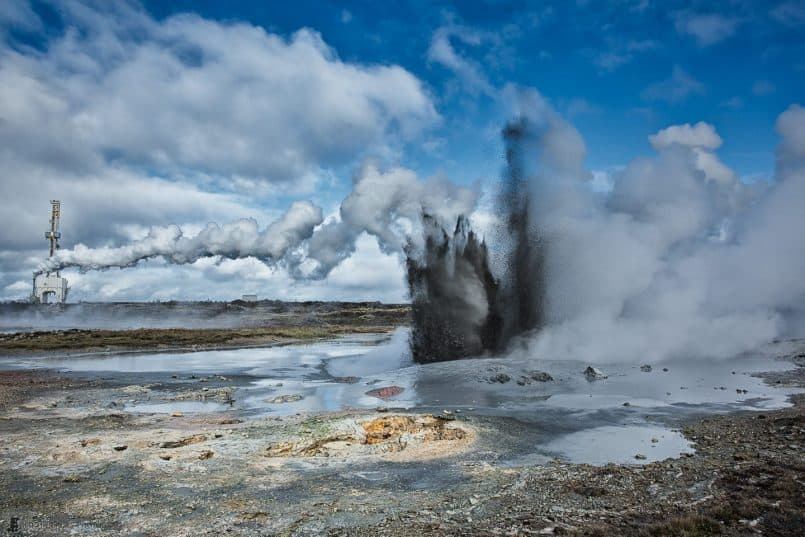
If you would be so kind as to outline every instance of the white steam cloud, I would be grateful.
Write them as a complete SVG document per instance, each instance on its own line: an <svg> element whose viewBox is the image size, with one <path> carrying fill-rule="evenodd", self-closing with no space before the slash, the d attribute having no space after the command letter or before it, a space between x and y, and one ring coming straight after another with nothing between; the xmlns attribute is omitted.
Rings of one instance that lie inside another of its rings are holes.
<svg viewBox="0 0 805 537"><path fill-rule="evenodd" d="M270 265L285 262L295 279L325 278L336 266L355 252L357 239L364 233L374 236L383 252L401 254L409 242L421 239L421 216L426 213L439 221L454 224L459 215L472 213L477 200L477 192L439 179L421 181L412 170L397 167L385 171L370 163L363 166L355 176L352 192L341 202L339 218L323 223L322 210L310 202L296 202L277 220L261 232L253 219L243 219L223 225L210 224L197 235L189 237L176 225L153 227L145 238L119 247L90 248L81 244L71 249L61 250L41 264L37 273L46 272L72 267L90 270L132 266L145 259L160 257L173 264L188 264L204 257L220 256L232 259L254 257Z"/></svg>
<svg viewBox="0 0 805 537"><path fill-rule="evenodd" d="M243 219L220 226L212 223L195 236L188 238L178 226L152 227L145 238L119 247L89 248L80 244L69 250L60 250L40 266L39 273L77 266L84 270L92 270L132 266L145 259L161 257L172 263L179 264L191 263L203 257L220 256L233 259L251 256L272 264L280 261L294 248L312 235L314 228L322 222L322 210L309 202L296 202L279 218L261 232L254 219Z"/></svg>
<svg viewBox="0 0 805 537"><path fill-rule="evenodd" d="M534 157L527 163L533 202L530 212L547 246L546 262L545 327L525 340L529 353L543 358L558 359L655 361L683 357L726 358L751 349L782 335L791 315L805 304L805 208L805 109L794 104L779 117L776 127L781 139L777 155L777 172L771 187L753 187L740 182L715 154L722 141L710 124L672 126L648 138L658 155L633 161L614 178L614 187L608 193L594 193L587 183L592 176L582 166L586 148L578 132L557 114L539 94L532 92L521 95L520 108L534 132L522 154Z"/></svg>
<svg viewBox="0 0 805 537"><path fill-rule="evenodd" d="M313 263L307 266L301 265L297 272L308 277L320 278L325 276L339 263L351 255L355 249L355 242L360 234L365 232L376 237L382 251L386 253L401 253L408 240L421 240L421 226L421 218L423 211L441 222L449 222L454 225L459 215L468 214L473 210L477 201L477 191L470 189L458 187L445 180L433 179L423 182L410 170L398 167L383 171L371 163L363 166L354 179L352 192L343 201L340 208L339 220L328 222L316 231L308 244L308 257Z"/></svg>

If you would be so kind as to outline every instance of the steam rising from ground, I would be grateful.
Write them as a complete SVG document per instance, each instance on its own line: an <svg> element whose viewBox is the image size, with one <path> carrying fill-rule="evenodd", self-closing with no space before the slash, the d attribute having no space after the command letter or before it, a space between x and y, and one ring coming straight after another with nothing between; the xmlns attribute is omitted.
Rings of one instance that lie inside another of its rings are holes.
<svg viewBox="0 0 805 537"><path fill-rule="evenodd" d="M341 204L338 217L323 221L321 210L309 202L298 202L262 233L254 221L244 220L222 226L212 224L195 237L186 237L177 226L153 229L146 239L116 248L62 250L42 267L43 271L75 266L90 269L130 265L158 255L174 263L188 263L205 256L256 257L269 263L286 262L295 278L321 278L355 251L355 240L364 232L376 237L383 252L405 253L414 311L413 353L422 361L454 358L507 349L546 359L655 361L675 357L725 358L746 351L784 334L805 308L805 109L794 104L779 116L776 126L781 139L776 155L776 172L772 183L743 184L715 153L723 142L711 124L674 125L648 137L656 156L634 160L614 176L611 190L601 193L591 187L592 174L584 168L586 148L580 134L535 91L519 93L516 117L504 130L507 162L500 190L499 225L488 246L470 229L465 218L475 207L478 192L437 180L421 182L411 170L365 165L354 177L353 190Z"/></svg>
<svg viewBox="0 0 805 537"><path fill-rule="evenodd" d="M790 314L805 301L805 209L805 109L794 104L779 117L776 128L782 140L777 152L777 170L772 187L750 187L740 182L713 152L722 142L710 124L672 126L649 138L658 155L633 161L615 177L612 191L599 196L587 185L590 176L582 167L585 147L577 131L560 118L536 92L524 96L521 113L533 135L524 139L522 149L531 192L530 215L546 244L544 322L542 329L523 340L528 353L550 359L617 360L651 361L679 357L725 358L752 349L782 334Z"/></svg>
<svg viewBox="0 0 805 537"><path fill-rule="evenodd" d="M503 131L507 149L507 165L501 186L500 225L488 257L485 244L479 249L471 232L458 226L452 238L441 229L426 231L426 256L408 261L414 311L413 350L418 361L442 360L506 348L535 358L595 361L655 361L673 358L726 358L749 351L789 332L805 309L805 109L794 104L779 117L776 128L781 138L773 183L747 186L714 153L723 141L710 124L671 126L648 138L658 155L634 160L613 178L613 189L602 194L591 188L592 175L583 167L586 149L580 134L536 92L520 93L516 118Z"/></svg>

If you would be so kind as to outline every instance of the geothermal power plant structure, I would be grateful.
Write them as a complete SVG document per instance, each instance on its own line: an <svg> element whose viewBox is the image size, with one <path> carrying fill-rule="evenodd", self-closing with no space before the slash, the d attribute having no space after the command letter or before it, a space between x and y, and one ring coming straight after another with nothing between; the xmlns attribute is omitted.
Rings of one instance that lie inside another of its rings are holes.
<svg viewBox="0 0 805 537"><path fill-rule="evenodd" d="M31 297L31 301L36 304L65 303L69 290L67 279L61 277L59 271L50 272L34 273L33 280L33 291ZM53 257L56 252L59 248L59 240L61 236L59 229L60 211L60 200L51 200L51 209L50 229L45 232L45 237L50 243L49 257Z"/></svg>

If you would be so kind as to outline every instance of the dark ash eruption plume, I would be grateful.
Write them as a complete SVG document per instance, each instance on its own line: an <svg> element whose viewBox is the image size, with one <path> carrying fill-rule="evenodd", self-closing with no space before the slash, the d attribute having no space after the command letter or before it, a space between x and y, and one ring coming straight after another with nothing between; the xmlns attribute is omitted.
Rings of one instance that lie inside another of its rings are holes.
<svg viewBox="0 0 805 537"><path fill-rule="evenodd" d="M449 236L432 216L425 214L423 218L424 252L416 253L408 247L407 276L412 302L413 329L411 335L411 349L414 360L421 363L454 359L481 354L484 350L498 348L501 331L501 318L498 312L498 284L490 271L487 247L470 228L466 217L459 216L453 235Z"/></svg>
<svg viewBox="0 0 805 537"><path fill-rule="evenodd" d="M545 245L540 236L538 227L530 216L532 195L527 177L524 152L530 135L528 121L524 116L509 123L503 130L507 163L502 182L498 209L503 218L503 226L499 240L505 252L499 307L505 312L502 339L506 342L519 335L539 328L544 321L544 267Z"/></svg>
<svg viewBox="0 0 805 537"><path fill-rule="evenodd" d="M478 239L465 216L459 216L452 238L429 214L423 216L424 252L420 258L409 248L407 261L408 283L412 301L412 325L411 346L414 360L421 363L449 360L479 355L487 351L502 351L514 337L539 328L543 321L544 282L543 277L544 245L530 216L531 198L523 154L529 135L529 126L525 117L507 124L503 131L507 163L500 192L499 211L501 218L499 243L502 271L499 279L494 277L486 244Z"/></svg>

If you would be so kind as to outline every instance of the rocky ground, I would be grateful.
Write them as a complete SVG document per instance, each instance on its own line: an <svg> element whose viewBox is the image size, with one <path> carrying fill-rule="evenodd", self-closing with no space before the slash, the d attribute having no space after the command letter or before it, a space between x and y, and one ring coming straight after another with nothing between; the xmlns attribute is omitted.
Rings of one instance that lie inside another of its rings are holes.
<svg viewBox="0 0 805 537"><path fill-rule="evenodd" d="M805 438L805 398L794 396L792 409L725 415L689 421L682 431L695 445L695 455L648 464L593 466L554 461L514 465L499 456L521 433L515 420L452 413L420 414L391 410L353 411L313 415L243 417L231 412L186 415L134 414L119 411L107 401L131 398L148 387L93 378L85 379L25 371L0 373L0 530L13 535L587 535L703 536L712 535L801 535L805 530ZM200 397L227 398L227 378L188 381L171 396L178 400ZM802 366L788 373L767 376L771 384L802 386Z"/></svg>

